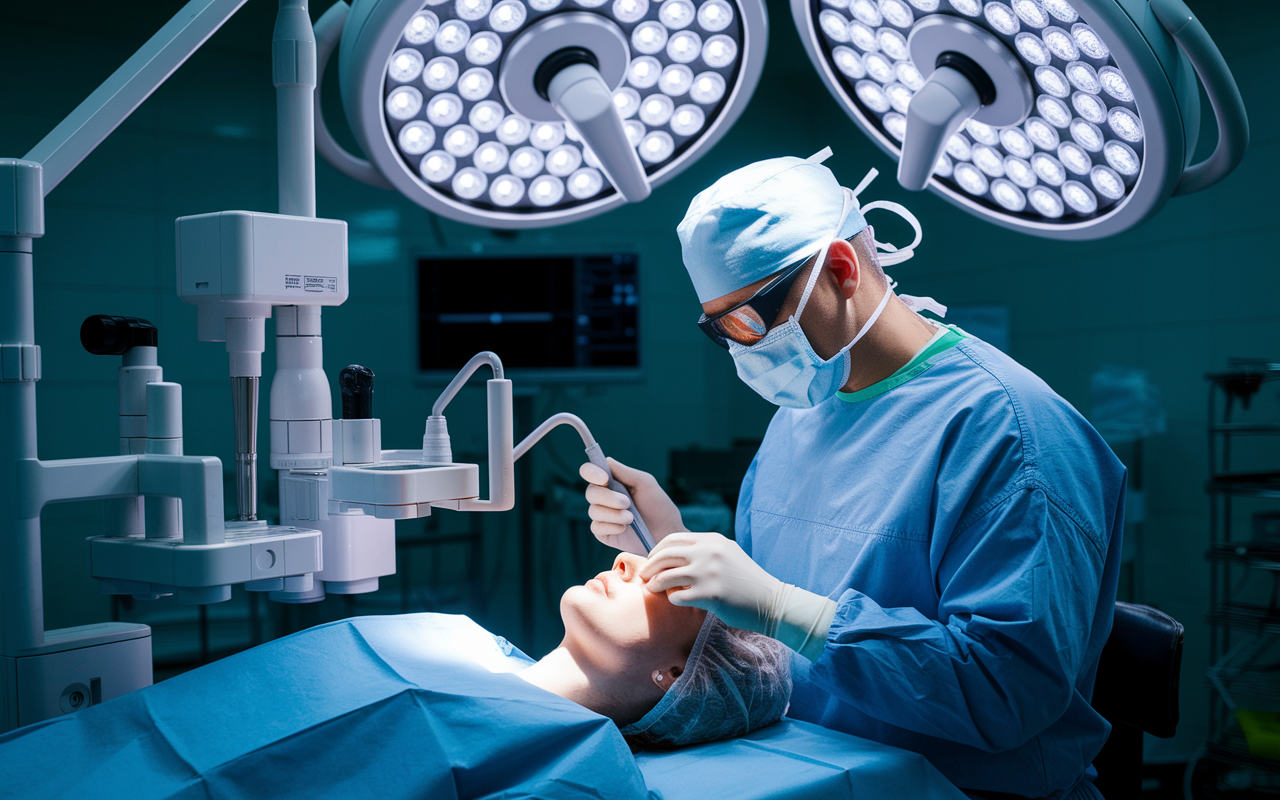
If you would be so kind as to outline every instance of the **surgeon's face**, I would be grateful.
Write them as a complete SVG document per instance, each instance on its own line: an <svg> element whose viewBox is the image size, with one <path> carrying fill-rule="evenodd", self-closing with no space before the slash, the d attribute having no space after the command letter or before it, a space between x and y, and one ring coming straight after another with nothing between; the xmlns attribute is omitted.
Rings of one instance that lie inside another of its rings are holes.
<svg viewBox="0 0 1280 800"><path fill-rule="evenodd" d="M598 575L584 585L572 587L561 598L561 612L566 630L565 643L603 672L620 675L630 673L647 680L652 670L684 665L707 612L697 608L672 605L664 593L649 592L638 574L644 558L624 552L616 558L613 569Z"/></svg>

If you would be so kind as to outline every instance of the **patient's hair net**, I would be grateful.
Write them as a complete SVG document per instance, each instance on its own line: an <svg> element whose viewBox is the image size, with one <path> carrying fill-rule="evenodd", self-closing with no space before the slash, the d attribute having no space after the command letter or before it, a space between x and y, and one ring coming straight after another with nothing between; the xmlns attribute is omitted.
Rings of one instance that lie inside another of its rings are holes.
<svg viewBox="0 0 1280 800"><path fill-rule="evenodd" d="M640 720L620 729L630 744L640 748L667 749L739 736L778 721L787 709L791 691L790 667L791 657L789 649L775 639L753 632L730 627L709 612L692 649L685 670L666 692L662 700Z"/></svg>

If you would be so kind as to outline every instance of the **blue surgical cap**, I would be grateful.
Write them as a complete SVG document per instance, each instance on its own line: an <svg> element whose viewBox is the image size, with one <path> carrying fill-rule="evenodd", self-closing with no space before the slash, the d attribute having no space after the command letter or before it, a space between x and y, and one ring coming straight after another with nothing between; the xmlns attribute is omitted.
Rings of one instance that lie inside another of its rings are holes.
<svg viewBox="0 0 1280 800"><path fill-rule="evenodd" d="M684 261L701 303L722 297L769 276L818 252L830 236L849 239L868 225L855 204L840 232L835 231L843 211L845 192L831 171L816 160L782 157L753 163L727 174L695 197L677 229Z"/></svg>
<svg viewBox="0 0 1280 800"><path fill-rule="evenodd" d="M743 735L777 721L786 713L791 693L791 651L780 642L762 634L728 626L713 614L708 613L686 663L685 670L667 690L657 705L638 721L620 729L634 748L670 749Z"/></svg>

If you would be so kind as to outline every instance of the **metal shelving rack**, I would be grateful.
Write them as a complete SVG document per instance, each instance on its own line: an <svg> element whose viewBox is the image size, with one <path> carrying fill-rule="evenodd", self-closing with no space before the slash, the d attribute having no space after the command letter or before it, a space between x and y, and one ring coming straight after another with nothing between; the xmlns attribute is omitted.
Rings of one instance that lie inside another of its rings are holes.
<svg viewBox="0 0 1280 800"><path fill-rule="evenodd" d="M1206 757L1225 768L1280 775L1280 761L1252 754L1235 716L1231 694L1232 686L1254 699L1274 697L1280 709L1280 670L1259 671L1253 666L1242 668L1234 662L1244 646L1258 652L1270 645L1259 637L1280 637L1280 537L1258 536L1255 518L1238 513L1242 500L1280 501L1280 471L1242 471L1233 468L1233 458L1241 454L1247 438L1280 436L1280 424L1236 421L1269 383L1280 389L1280 364L1251 360L1232 360L1226 371L1205 375L1209 383L1208 415L1209 479L1205 487L1210 500L1210 546L1206 556L1210 566L1210 661L1211 711ZM1245 579L1261 574L1270 577L1269 603L1239 596ZM1237 535L1242 527L1249 532L1246 536Z"/></svg>

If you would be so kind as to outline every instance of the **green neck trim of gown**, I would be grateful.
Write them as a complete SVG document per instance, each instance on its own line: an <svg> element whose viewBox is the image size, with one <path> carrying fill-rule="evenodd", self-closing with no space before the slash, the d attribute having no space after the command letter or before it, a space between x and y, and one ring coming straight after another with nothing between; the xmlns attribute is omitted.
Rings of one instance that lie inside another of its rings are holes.
<svg viewBox="0 0 1280 800"><path fill-rule="evenodd" d="M930 359L952 347L968 335L954 325L943 325L945 332L933 342L925 347L905 365L888 378L855 392L837 391L837 397L844 402L853 403L865 401L883 394L918 376L932 366Z"/></svg>

